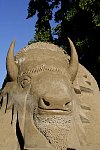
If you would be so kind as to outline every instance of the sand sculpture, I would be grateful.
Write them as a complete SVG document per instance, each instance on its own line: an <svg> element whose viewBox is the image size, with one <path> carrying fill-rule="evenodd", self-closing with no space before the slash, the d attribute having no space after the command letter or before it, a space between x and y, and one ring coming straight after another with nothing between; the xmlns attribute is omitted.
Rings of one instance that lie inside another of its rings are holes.
<svg viewBox="0 0 100 150"><path fill-rule="evenodd" d="M6 62L7 72L7 76L4 83L3 87L0 92L0 150L100 150L100 94L98 86L94 78L86 68L79 64L76 50L72 41L68 39L70 44L71 54L71 58L66 54L63 49L53 44L47 43L38 42L25 47L18 52L14 58L14 49L15 41L12 42L8 51Z"/></svg>

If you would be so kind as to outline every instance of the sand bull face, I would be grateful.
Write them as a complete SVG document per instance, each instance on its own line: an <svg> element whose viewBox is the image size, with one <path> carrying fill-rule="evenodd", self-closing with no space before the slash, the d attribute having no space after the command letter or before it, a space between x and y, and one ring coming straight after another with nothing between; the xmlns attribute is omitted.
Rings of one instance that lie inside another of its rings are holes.
<svg viewBox="0 0 100 150"><path fill-rule="evenodd" d="M75 79L78 69L78 59L76 51L74 46L71 40L69 39L71 50L71 55L70 62L68 58L60 48L52 44L44 43L37 43L32 45L32 47L29 46L28 48L24 49L17 54L15 58L14 57L14 46L15 42L13 41L8 51L7 58L7 64L6 62L8 79L10 79L10 83L13 83L14 86L11 85L11 86L13 93L13 98L14 96L15 98L14 93L17 93L18 97L17 96L15 97L20 100L20 94L24 95L26 93L26 95L31 98L28 98L32 102L28 103L27 103L27 99L25 96L26 103L28 106L28 111L25 112L29 113L30 112L33 119L33 122L39 131L44 135L51 145L60 150L62 149L65 150L67 146L67 134L70 129L71 125L71 120L73 109L73 93L72 84ZM21 95L22 100L24 96L22 96ZM28 93L27 91L28 88ZM27 123L27 118L26 121Z"/></svg>
<svg viewBox="0 0 100 150"><path fill-rule="evenodd" d="M14 47L15 41L12 42L7 55L7 63L6 63L8 75L11 81L13 82L17 81L19 85L21 85L23 89L28 85L31 85L31 95L33 95L33 93L37 93L39 97L38 106L38 111L41 113L68 113L72 110L70 109L71 105L72 96L71 89L71 85L75 79L78 69L78 57L74 46L71 40L69 38L69 41L71 49L71 54L70 63L63 51L63 50L51 44L41 43L33 44L33 47L27 48L30 50L24 50L24 49L16 55L16 61L15 63L14 54Z"/></svg>

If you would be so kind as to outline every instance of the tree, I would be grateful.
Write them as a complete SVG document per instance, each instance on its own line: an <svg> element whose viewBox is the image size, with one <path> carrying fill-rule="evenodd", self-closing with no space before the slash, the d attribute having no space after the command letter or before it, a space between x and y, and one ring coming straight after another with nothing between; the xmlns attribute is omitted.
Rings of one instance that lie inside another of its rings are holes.
<svg viewBox="0 0 100 150"><path fill-rule="evenodd" d="M35 26L36 30L35 37L34 35L34 40L35 42L40 41L49 41L49 42L53 40L51 32L51 29L50 22L49 22L52 18L52 12L50 8L49 2L51 1L49 0L32 0L29 2L28 13L27 19L35 15L36 13L38 18L38 19Z"/></svg>
<svg viewBox="0 0 100 150"><path fill-rule="evenodd" d="M100 84L100 75L99 71L100 61L100 41L99 43L100 35L100 1L98 0L48 0L42 0L42 4L39 0L37 0L38 4L35 10L37 10L38 14L38 20L36 24L36 29L35 40L38 39L38 40L47 41L49 38L49 41L53 42L58 45L63 47L64 49L68 51L67 42L67 37L70 37L75 44L79 57L79 61L92 73L98 82L99 86ZM53 35L52 32L49 21L54 18L54 19L57 24L57 25L53 31ZM29 4L31 4L29 6L28 13L31 17L32 16L37 13L34 13L34 9L31 10L32 6L31 5L32 0L31 0ZM39 7L43 7L45 13L41 12L41 8ZM45 27L45 22L48 22L48 27ZM57 38L54 38L54 35L57 35ZM43 19L45 15L47 19ZM46 37L45 34L50 36ZM40 36L40 32L41 34L43 36ZM41 22L42 20L42 24L41 26ZM44 4L43 5L43 6L40 5ZM33 10L33 14L32 13Z"/></svg>

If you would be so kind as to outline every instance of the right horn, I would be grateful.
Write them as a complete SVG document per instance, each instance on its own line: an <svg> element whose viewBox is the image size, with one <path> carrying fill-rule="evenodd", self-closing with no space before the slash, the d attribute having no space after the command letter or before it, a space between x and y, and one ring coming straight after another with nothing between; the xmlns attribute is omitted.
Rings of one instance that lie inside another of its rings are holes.
<svg viewBox="0 0 100 150"><path fill-rule="evenodd" d="M15 44L15 40L13 41L12 42L8 51L6 61L6 65L7 73L11 80L11 81L15 81L17 78L18 72L18 68L14 60L14 50Z"/></svg>
<svg viewBox="0 0 100 150"><path fill-rule="evenodd" d="M78 60L78 56L74 45L70 38L68 38L70 44L71 54L69 66L70 79L73 84L73 80L74 81L78 71L78 64L79 64Z"/></svg>

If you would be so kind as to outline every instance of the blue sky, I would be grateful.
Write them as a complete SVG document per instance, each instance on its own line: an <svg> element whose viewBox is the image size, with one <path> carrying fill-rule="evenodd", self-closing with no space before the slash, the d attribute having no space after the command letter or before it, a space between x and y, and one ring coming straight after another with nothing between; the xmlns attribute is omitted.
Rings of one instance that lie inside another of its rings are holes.
<svg viewBox="0 0 100 150"><path fill-rule="evenodd" d="M23 0L25 1L19 0L10 0L8 1L0 0L0 89L3 82L4 78L6 75L6 55L10 44L13 39L16 39L15 53L21 49L19 48L25 47L23 46L27 45L28 41L33 38L35 31L35 30L34 26L36 21L36 17L28 19L26 19L27 15L27 11L29 0Z"/></svg>

